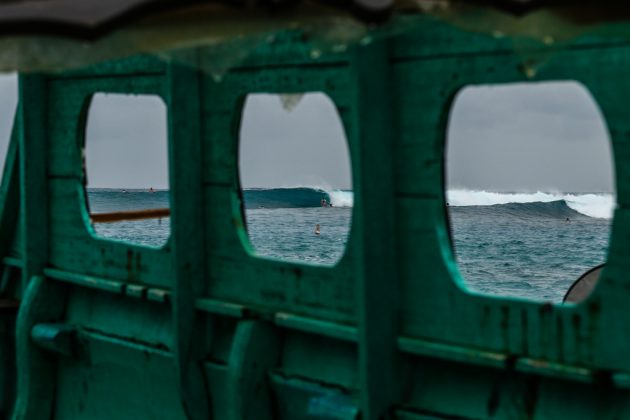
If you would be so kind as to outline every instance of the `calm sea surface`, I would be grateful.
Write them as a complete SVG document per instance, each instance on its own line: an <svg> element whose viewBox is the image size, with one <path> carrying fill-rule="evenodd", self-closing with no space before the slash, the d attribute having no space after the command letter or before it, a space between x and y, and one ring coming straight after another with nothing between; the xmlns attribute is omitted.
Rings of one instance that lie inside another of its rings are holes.
<svg viewBox="0 0 630 420"><path fill-rule="evenodd" d="M588 269L605 261L609 235L611 198L598 196L548 196L516 197L516 204L503 194L499 200L476 194L474 198L453 194L449 209L454 248L460 271L469 287L484 293L559 301L575 279ZM351 192L330 192L301 188L295 189L254 190L245 191L247 225L251 243L258 255L294 261L333 265L343 254L351 223L352 205ZM168 193L164 191L150 193L145 191L91 190L89 194L91 212L104 212L149 208L168 207ZM161 246L168 240L170 228L169 217L161 220L149 220L95 225L97 233L105 237L152 246ZM319 207L321 198L333 203L333 207ZM320 235L314 234L316 224L320 224ZM304 207L312 202L316 204L312 207Z"/></svg>

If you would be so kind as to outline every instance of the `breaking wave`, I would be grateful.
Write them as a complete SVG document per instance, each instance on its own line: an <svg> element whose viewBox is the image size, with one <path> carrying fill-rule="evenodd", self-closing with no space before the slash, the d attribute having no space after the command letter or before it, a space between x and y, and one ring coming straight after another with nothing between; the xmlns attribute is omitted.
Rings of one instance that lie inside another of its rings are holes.
<svg viewBox="0 0 630 420"><path fill-rule="evenodd" d="M242 190L246 208L296 208L317 207L321 207L321 200L324 199L334 207L353 207L353 195L352 191L333 189L327 189L316 187L297 187L295 188L264 188L248 189Z"/></svg>
<svg viewBox="0 0 630 420"><path fill-rule="evenodd" d="M615 200L613 194L570 194L537 192L533 193L500 193L484 191L458 190L449 190L447 194L447 201L450 206L483 206L506 205L514 209L541 214L563 216L569 209L588 217L608 219L612 218L615 205Z"/></svg>

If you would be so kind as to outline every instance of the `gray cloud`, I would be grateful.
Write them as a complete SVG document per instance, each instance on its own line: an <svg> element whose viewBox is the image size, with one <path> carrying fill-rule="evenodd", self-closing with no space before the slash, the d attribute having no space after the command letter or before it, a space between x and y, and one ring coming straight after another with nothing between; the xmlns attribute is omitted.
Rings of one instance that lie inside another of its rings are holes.
<svg viewBox="0 0 630 420"><path fill-rule="evenodd" d="M242 185L246 188L259 187L328 186L345 189L351 188L351 174L349 153L342 123L334 105L328 97L320 93L305 94L297 106L291 112L284 109L277 95L259 94L249 95L244 108L240 133L240 148L239 165Z"/></svg>
<svg viewBox="0 0 630 420"><path fill-rule="evenodd" d="M164 189L168 188L167 151L167 107L158 96L143 95L96 94L93 98L89 110L86 131L86 163L88 182L88 187L97 188L149 188Z"/></svg>
<svg viewBox="0 0 630 420"><path fill-rule="evenodd" d="M601 113L587 91L580 85L570 82L545 83L466 88L458 97L451 115L447 136L447 187L501 191L607 192L614 190L609 137ZM344 131L333 103L324 94L306 94L291 112L283 108L277 95L250 95L245 106L240 134L239 166L242 185L247 188L310 185L327 185L343 189L351 187L350 165ZM166 108L159 98L150 96L112 95L95 95L88 121L86 153L89 187L132 188L168 188L166 132ZM17 100L17 76L10 74L0 76L0 161L3 166Z"/></svg>
<svg viewBox="0 0 630 420"><path fill-rule="evenodd" d="M290 113L283 108L277 95L251 94L245 105L240 136L240 151L239 162L242 185L246 187L311 186L328 186L345 189L351 187L350 163L343 127L332 101L326 95L314 93L305 95ZM139 95L95 94L89 110L86 131L86 164L89 188L168 188L167 151L167 110L161 99L155 96ZM17 100L17 76L0 76L0 160L4 161Z"/></svg>
<svg viewBox="0 0 630 420"><path fill-rule="evenodd" d="M463 90L457 98L451 115L447 139L447 179L449 188L482 189L496 191L613 192L613 181L610 142L605 123L595 102L584 87L574 82L550 82L544 83L507 85L490 87L472 87Z"/></svg>

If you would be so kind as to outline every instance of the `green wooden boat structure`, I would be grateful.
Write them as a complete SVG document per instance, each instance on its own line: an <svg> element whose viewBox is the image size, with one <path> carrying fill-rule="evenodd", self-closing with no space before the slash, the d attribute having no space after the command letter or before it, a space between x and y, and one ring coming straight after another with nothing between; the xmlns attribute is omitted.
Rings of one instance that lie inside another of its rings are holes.
<svg viewBox="0 0 630 420"><path fill-rule="evenodd" d="M391 4L387 2L267 4L144 2L81 2L39 1L0 4L0 69L20 71L19 103L1 185L0 204L0 417L16 419L331 419L630 418L630 121L626 99L630 96L630 15L626 7L584 2L426 2ZM588 88L602 110L613 144L618 198L606 266L597 287L585 301L563 305L481 295L465 288L452 251L444 190L444 142L450 106L458 91L468 85L574 79ZM322 91L332 99L344 125L351 157L355 200L352 225L344 257L332 268L257 258L249 244L243 217L237 164L238 130L245 95L252 93L293 94ZM87 108L95 93L151 94L160 96L168 109L171 238L159 250L95 237L86 203L83 151Z"/></svg>

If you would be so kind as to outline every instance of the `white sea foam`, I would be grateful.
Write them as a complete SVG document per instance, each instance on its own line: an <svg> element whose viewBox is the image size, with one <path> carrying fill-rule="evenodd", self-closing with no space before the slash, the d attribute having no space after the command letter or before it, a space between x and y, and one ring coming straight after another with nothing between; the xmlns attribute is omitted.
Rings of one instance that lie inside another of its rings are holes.
<svg viewBox="0 0 630 420"><path fill-rule="evenodd" d="M538 192L534 193L500 193L485 191L459 190L449 190L447 193L447 200L450 206L473 206L515 203L546 202L565 200L568 206L574 210L590 217L611 219L615 206L615 200L613 194L571 194Z"/></svg>
<svg viewBox="0 0 630 420"><path fill-rule="evenodd" d="M330 198L331 202L334 207L353 207L353 191L333 190L330 191L326 191Z"/></svg>
<svg viewBox="0 0 630 420"><path fill-rule="evenodd" d="M338 189L331 186L325 181L320 179L315 183L308 186L300 186L295 188L309 188L320 191L325 192L330 198L331 204L335 207L353 207L354 200L354 196L352 191Z"/></svg>

